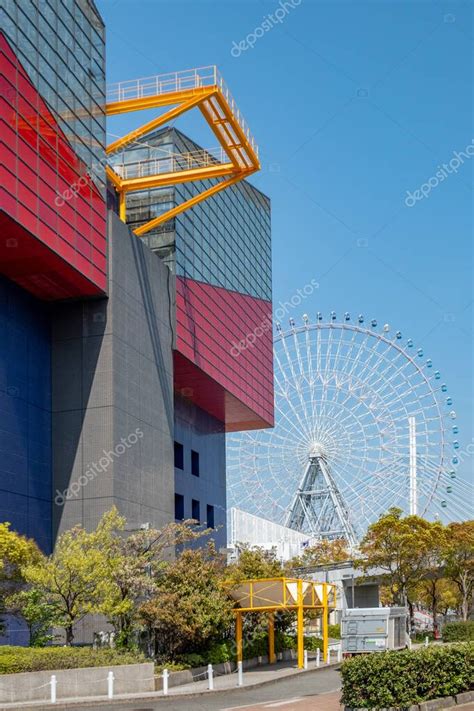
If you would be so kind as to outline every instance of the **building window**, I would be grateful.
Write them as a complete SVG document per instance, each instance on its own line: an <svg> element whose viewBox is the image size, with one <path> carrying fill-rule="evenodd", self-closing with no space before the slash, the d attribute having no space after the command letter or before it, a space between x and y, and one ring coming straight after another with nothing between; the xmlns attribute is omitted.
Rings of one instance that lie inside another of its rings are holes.
<svg viewBox="0 0 474 711"><path fill-rule="evenodd" d="M179 469L184 470L184 449L182 444L176 441L174 443L174 466Z"/></svg>
<svg viewBox="0 0 474 711"><path fill-rule="evenodd" d="M199 477L200 473L199 460L199 453L193 450L191 450L191 471L192 475Z"/></svg>
<svg viewBox="0 0 474 711"><path fill-rule="evenodd" d="M192 519L197 520L195 521L200 522L200 503L198 500L192 499Z"/></svg>
<svg viewBox="0 0 474 711"><path fill-rule="evenodd" d="M185 516L184 515L184 496L180 494L175 494L175 519L178 520L183 520Z"/></svg>
<svg viewBox="0 0 474 711"><path fill-rule="evenodd" d="M215 528L214 505L207 505L207 527L210 528Z"/></svg>

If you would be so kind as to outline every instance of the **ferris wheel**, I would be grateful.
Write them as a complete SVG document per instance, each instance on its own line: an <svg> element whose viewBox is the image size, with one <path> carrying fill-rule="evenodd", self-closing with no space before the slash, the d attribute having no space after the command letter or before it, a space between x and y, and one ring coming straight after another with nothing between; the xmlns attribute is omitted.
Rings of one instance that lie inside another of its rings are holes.
<svg viewBox="0 0 474 711"><path fill-rule="evenodd" d="M410 339L404 340L400 331L393 332L388 324L379 327L375 319L366 324L362 314L353 321L347 312L339 322L334 311L327 320L319 312L313 324L306 314L299 325L292 318L286 331L277 322L274 346L275 428L230 435L227 446L229 505L319 538L345 538L354 547L369 525L392 506L431 519L458 520L470 517L470 485L456 474L460 459L456 413L441 374Z"/></svg>

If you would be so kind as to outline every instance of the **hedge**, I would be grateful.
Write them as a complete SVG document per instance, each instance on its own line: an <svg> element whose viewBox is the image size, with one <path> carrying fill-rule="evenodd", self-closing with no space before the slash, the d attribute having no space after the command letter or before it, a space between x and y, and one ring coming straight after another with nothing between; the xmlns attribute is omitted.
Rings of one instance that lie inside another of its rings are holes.
<svg viewBox="0 0 474 711"><path fill-rule="evenodd" d="M181 655L178 661L187 667L196 667L205 665L210 663L215 664L236 660L236 651L235 642L230 640L225 642L215 644L210 649L197 653L190 653ZM243 658L247 659L268 655L268 635L264 632L260 632L249 640L244 640L243 647ZM275 636L275 652L278 653L288 649L295 650L297 647L297 640L295 635L286 634L276 631ZM310 651L322 650L322 639L314 637L306 636L304 639L304 648Z"/></svg>
<svg viewBox="0 0 474 711"><path fill-rule="evenodd" d="M474 641L474 621L459 621L457 622L452 622L445 624L442 630L442 637L444 642L453 642Z"/></svg>
<svg viewBox="0 0 474 711"><path fill-rule="evenodd" d="M341 669L343 686L342 703L351 708L379 709L389 707L405 707L433 699L457 694L467 691L471 688L472 667L474 660L474 644L467 643L447 646L434 646L412 651L407 650L376 653L355 657L344 662Z"/></svg>
<svg viewBox="0 0 474 711"><path fill-rule="evenodd" d="M52 646L41 648L5 646L0 646L0 674L7 674L25 672L106 666L115 666L125 664L132 664L145 661L144 657L138 653L120 651L112 649L102 649L94 650L89 647L56 647Z"/></svg>

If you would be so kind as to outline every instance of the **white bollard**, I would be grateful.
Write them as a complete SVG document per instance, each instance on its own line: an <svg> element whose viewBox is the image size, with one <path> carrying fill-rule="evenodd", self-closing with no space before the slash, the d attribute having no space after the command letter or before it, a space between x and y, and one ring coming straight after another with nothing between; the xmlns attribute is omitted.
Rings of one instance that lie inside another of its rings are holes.
<svg viewBox="0 0 474 711"><path fill-rule="evenodd" d="M429 639L428 636L425 636L424 646L427 647L428 647L429 643Z"/></svg>
<svg viewBox="0 0 474 711"><path fill-rule="evenodd" d="M327 657L326 661L328 665L329 664L331 663L331 652L330 648L328 648L327 653Z"/></svg>
<svg viewBox="0 0 474 711"><path fill-rule="evenodd" d="M316 653L316 667L319 668L320 666L320 660L321 652L319 648L317 648Z"/></svg>
<svg viewBox="0 0 474 711"><path fill-rule="evenodd" d="M243 686L243 663L244 662L240 661L237 663L238 679L237 685L239 686Z"/></svg>
<svg viewBox="0 0 474 711"><path fill-rule="evenodd" d="M308 651L306 650L304 650L304 654L303 667L305 670L308 668Z"/></svg>
<svg viewBox="0 0 474 711"><path fill-rule="evenodd" d="M212 664L208 664L208 688L210 691L214 690L214 684L213 669Z"/></svg>
<svg viewBox="0 0 474 711"><path fill-rule="evenodd" d="M340 644L337 649L337 662L340 663L342 659L342 649Z"/></svg>
<svg viewBox="0 0 474 711"><path fill-rule="evenodd" d="M113 699L114 691L114 681L115 677L114 676L113 671L109 671L108 674L107 680L107 684L108 690L107 695L109 699Z"/></svg>
<svg viewBox="0 0 474 711"><path fill-rule="evenodd" d="M57 681L56 675L51 675L50 683L51 691L51 702L52 704L56 703L57 693L56 695Z"/></svg>
<svg viewBox="0 0 474 711"><path fill-rule="evenodd" d="M163 695L168 695L168 683L169 673L167 669L163 669Z"/></svg>

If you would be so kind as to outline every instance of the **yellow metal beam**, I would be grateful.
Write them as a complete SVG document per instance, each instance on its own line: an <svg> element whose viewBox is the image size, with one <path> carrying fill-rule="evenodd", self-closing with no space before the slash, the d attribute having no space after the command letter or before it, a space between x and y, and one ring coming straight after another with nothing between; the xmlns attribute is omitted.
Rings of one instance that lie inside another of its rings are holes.
<svg viewBox="0 0 474 711"><path fill-rule="evenodd" d="M237 611L236 616L236 653L237 661L243 661L243 624L242 613Z"/></svg>
<svg viewBox="0 0 474 711"><path fill-rule="evenodd" d="M276 662L275 647L275 636L274 613L270 613L268 616L268 650L269 664L273 664Z"/></svg>
<svg viewBox="0 0 474 711"><path fill-rule="evenodd" d="M236 173L232 163L217 163L212 165L187 170L173 171L160 174L156 174L144 177L125 179L121 179L120 188L126 192L155 188L193 181L227 176Z"/></svg>
<svg viewBox="0 0 474 711"><path fill-rule="evenodd" d="M304 614L303 601L303 582L300 578L297 582L297 600L298 604L297 611L297 660L298 668L302 669L304 666L304 619L303 612Z"/></svg>
<svg viewBox="0 0 474 711"><path fill-rule="evenodd" d="M117 140L107 146L106 153L109 155L123 148L140 137L154 130L169 121L173 120L183 113L191 109L207 98L213 95L216 92L212 89L207 91L204 95L199 95L181 103L177 106L129 133Z"/></svg>
<svg viewBox="0 0 474 711"><path fill-rule="evenodd" d="M121 190L121 182L122 182L120 177L111 167L107 165L106 168L106 173L107 177L113 184L116 190L119 191Z"/></svg>
<svg viewBox="0 0 474 711"><path fill-rule="evenodd" d="M226 188L238 182L250 174L250 172L241 174L232 178L224 180L172 209L137 228L134 232L138 237L153 229L159 225L173 218L179 214L206 199Z"/></svg>
<svg viewBox="0 0 474 711"><path fill-rule="evenodd" d="M205 98L209 92L215 92L219 88L216 86L207 86L178 91L121 101L110 102L105 105L105 111L106 115L114 115L153 108L158 108L183 103L195 97Z"/></svg>
<svg viewBox="0 0 474 711"><path fill-rule="evenodd" d="M126 199L125 195L123 191L118 192L119 204L119 215L120 219L124 222L126 221Z"/></svg>
<svg viewBox="0 0 474 711"><path fill-rule="evenodd" d="M214 134L230 159L234 165L236 170L242 170L242 164L246 165L247 163L244 158L243 153L241 148L236 146L231 150L229 145L223 139L222 133L218 129L217 125L204 103L200 103L199 108ZM233 137L230 135L228 129L225 130L230 141L233 141ZM241 158L241 163L238 161L235 155L236 150Z"/></svg>
<svg viewBox="0 0 474 711"><path fill-rule="evenodd" d="M327 585L323 585L323 598L322 621L323 647L323 657L325 663L327 659L328 647L328 617L329 613L328 604L328 589Z"/></svg>

